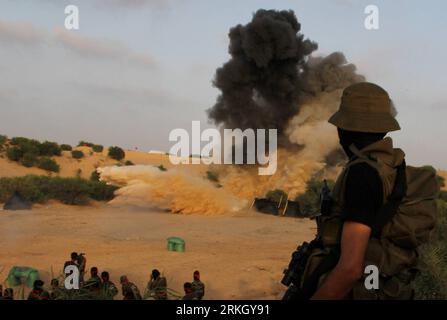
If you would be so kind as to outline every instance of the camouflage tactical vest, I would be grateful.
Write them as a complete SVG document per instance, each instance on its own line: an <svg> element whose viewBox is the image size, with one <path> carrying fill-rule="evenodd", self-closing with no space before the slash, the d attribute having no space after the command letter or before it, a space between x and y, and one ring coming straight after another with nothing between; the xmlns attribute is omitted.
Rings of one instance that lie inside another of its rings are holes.
<svg viewBox="0 0 447 320"><path fill-rule="evenodd" d="M365 266L374 265L378 267L380 273L379 290L366 290L363 279L359 280L353 288L350 298L355 299L411 299L413 295L411 283L415 276L418 259L417 247L421 244L428 241L430 234L435 225L437 210L435 201L439 187L436 180L435 171L423 168L417 168L406 166L407 189L406 194L393 217L381 230L380 235L371 237L365 256ZM351 166L358 163L366 163L377 170L382 181L384 204L393 190L397 169L404 160L404 154L402 150L393 148L391 138L386 138L368 146L361 151L352 146L355 156L346 166L338 178L333 189L334 204L331 214L319 217L318 226L320 239L324 248L313 250L306 265L303 275L303 281L316 270L318 266L331 251L338 251L340 242L343 223L340 216L344 201L346 178ZM318 286L320 286L329 272L319 277Z"/></svg>

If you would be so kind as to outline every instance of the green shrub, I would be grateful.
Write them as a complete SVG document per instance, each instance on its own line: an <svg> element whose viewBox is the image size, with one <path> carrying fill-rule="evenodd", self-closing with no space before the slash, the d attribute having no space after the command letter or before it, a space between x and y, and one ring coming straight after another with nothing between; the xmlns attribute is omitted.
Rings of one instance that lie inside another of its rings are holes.
<svg viewBox="0 0 447 320"><path fill-rule="evenodd" d="M80 159L84 157L84 153L82 151L78 150L73 150L71 153L73 158L76 159Z"/></svg>
<svg viewBox="0 0 447 320"><path fill-rule="evenodd" d="M37 166L41 169L52 172L56 172L56 173L60 171L60 167L55 161L50 158L46 157L44 157L39 160L39 166Z"/></svg>
<svg viewBox="0 0 447 320"><path fill-rule="evenodd" d="M31 154L35 154L37 157L40 153L39 149L40 147L40 142L36 140L29 139L21 137L15 137L11 139L11 145L14 146L20 150L22 154L22 156L27 153Z"/></svg>
<svg viewBox="0 0 447 320"><path fill-rule="evenodd" d="M441 190L439 196L440 199L446 202L447 202L447 191L443 190Z"/></svg>
<svg viewBox="0 0 447 320"><path fill-rule="evenodd" d="M84 141L80 141L78 144L78 147L84 146L87 147L93 147L94 145L93 143Z"/></svg>
<svg viewBox="0 0 447 320"><path fill-rule="evenodd" d="M108 152L108 156L113 159L120 161L125 158L125 154L124 150L116 146L113 146L109 148Z"/></svg>
<svg viewBox="0 0 447 320"><path fill-rule="evenodd" d="M436 229L433 235L433 239L427 244L421 247L419 251L421 263L420 264L420 273L416 279L414 285L415 287L416 299L447 299L447 202L442 200L438 200L438 220Z"/></svg>
<svg viewBox="0 0 447 320"><path fill-rule="evenodd" d="M0 147L4 145L7 141L7 136L3 135L0 135Z"/></svg>
<svg viewBox="0 0 447 320"><path fill-rule="evenodd" d="M296 197L295 201L299 201L300 209L303 215L308 216L312 216L320 212L320 196L322 188L325 182L320 180L313 178L308 181L306 185L306 189L305 193L300 195ZM334 182L329 179L327 182L330 189L332 189Z"/></svg>
<svg viewBox="0 0 447 320"><path fill-rule="evenodd" d="M9 160L14 161L18 161L22 158L23 154L23 152L19 147L16 146L8 148L6 153Z"/></svg>
<svg viewBox="0 0 447 320"><path fill-rule="evenodd" d="M41 156L49 156L47 157L56 156L60 156L61 154L62 149L61 148L57 143L53 142L46 141L38 145L40 157Z"/></svg>
<svg viewBox="0 0 447 320"><path fill-rule="evenodd" d="M57 200L70 205L81 205L85 204L91 199L102 201L107 201L113 199L114 191L118 188L101 182L89 181L84 179L76 178L66 178L29 175L24 177L4 178L0 178L0 202L5 202L17 191L26 199L34 203L44 203L50 199Z"/></svg>
<svg viewBox="0 0 447 320"><path fill-rule="evenodd" d="M118 187L111 185L106 184L105 182L99 181L91 181L88 183L89 187L89 197L94 200L101 201L109 201L113 199L114 197L114 193L118 188Z"/></svg>
<svg viewBox="0 0 447 320"><path fill-rule="evenodd" d="M19 160L22 165L29 168L30 167L32 167L36 165L38 161L38 157L35 154L31 153L26 153Z"/></svg>
<svg viewBox="0 0 447 320"><path fill-rule="evenodd" d="M10 142L12 146L13 145L16 146L31 143L36 144L36 141L38 145L39 143L39 142L35 140L33 140L23 137L13 137Z"/></svg>
<svg viewBox="0 0 447 320"><path fill-rule="evenodd" d="M91 174L90 179L92 181L100 181L100 174L96 171L98 170L94 170Z"/></svg>
<svg viewBox="0 0 447 320"><path fill-rule="evenodd" d="M99 153L103 152L104 147L101 145L93 145L92 147L93 151Z"/></svg>
<svg viewBox="0 0 447 320"><path fill-rule="evenodd" d="M167 167L166 169L163 165L160 165L156 167L159 169L159 170L164 172L167 171Z"/></svg>
<svg viewBox="0 0 447 320"><path fill-rule="evenodd" d="M266 197L267 199L278 203L287 199L288 195L286 192L280 189L277 189L269 191L266 193Z"/></svg>
<svg viewBox="0 0 447 320"><path fill-rule="evenodd" d="M219 181L219 176L217 172L212 171L208 171L206 172L207 178L207 179L213 182L214 182L218 183Z"/></svg>
<svg viewBox="0 0 447 320"><path fill-rule="evenodd" d="M132 161L128 160L125 162L125 166L133 166L134 164Z"/></svg>
<svg viewBox="0 0 447 320"><path fill-rule="evenodd" d="M67 144L62 144L60 147L62 151L72 151L72 146Z"/></svg>

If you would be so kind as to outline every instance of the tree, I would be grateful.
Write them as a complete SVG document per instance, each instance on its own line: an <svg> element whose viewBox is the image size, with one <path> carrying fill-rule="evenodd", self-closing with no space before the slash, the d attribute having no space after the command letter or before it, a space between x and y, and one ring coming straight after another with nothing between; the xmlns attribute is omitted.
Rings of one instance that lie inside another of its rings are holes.
<svg viewBox="0 0 447 320"><path fill-rule="evenodd" d="M103 150L103 146L101 145L93 145L92 148L94 152L101 153Z"/></svg>
<svg viewBox="0 0 447 320"><path fill-rule="evenodd" d="M84 153L82 151L78 150L73 150L71 153L73 158L76 159L80 159L84 157Z"/></svg>
<svg viewBox="0 0 447 320"><path fill-rule="evenodd" d="M72 151L72 146L67 144L63 144L60 146L61 150L66 151Z"/></svg>
<svg viewBox="0 0 447 320"><path fill-rule="evenodd" d="M60 156L62 151L60 147L57 143L53 142L45 141L39 145L39 152L40 156L49 156L47 157L56 156Z"/></svg>
<svg viewBox="0 0 447 320"><path fill-rule="evenodd" d="M125 158L125 154L124 150L119 147L115 146L113 146L109 148L108 155L111 158L120 161Z"/></svg>
<svg viewBox="0 0 447 320"><path fill-rule="evenodd" d="M94 144L90 142L82 141L81 140L78 144L78 147L83 147L81 146L89 147L93 147Z"/></svg>

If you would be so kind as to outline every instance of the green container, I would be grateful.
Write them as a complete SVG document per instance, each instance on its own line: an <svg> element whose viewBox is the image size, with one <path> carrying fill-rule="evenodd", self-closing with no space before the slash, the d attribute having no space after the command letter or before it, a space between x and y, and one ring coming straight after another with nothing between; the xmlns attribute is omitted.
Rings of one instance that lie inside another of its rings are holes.
<svg viewBox="0 0 447 320"><path fill-rule="evenodd" d="M176 237L171 237L167 239L167 247L168 251L181 252L185 252L185 242L182 238Z"/></svg>
<svg viewBox="0 0 447 320"><path fill-rule="evenodd" d="M7 279L8 284L12 287L16 287L20 285L25 285L29 288L32 288L35 280L39 280L40 279L38 270L28 267L21 267L15 266L10 269Z"/></svg>

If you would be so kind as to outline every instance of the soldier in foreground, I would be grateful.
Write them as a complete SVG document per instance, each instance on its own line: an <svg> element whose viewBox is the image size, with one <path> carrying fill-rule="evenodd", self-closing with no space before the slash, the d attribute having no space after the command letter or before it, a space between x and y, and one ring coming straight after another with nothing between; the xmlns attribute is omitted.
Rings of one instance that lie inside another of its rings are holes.
<svg viewBox="0 0 447 320"><path fill-rule="evenodd" d="M161 276L160 272L156 269L155 268L152 272L151 279L148 284L145 296L149 296L154 298L156 300L167 300L167 282L165 277Z"/></svg>
<svg viewBox="0 0 447 320"><path fill-rule="evenodd" d="M200 280L200 273L197 269L195 272L194 270L193 276L192 289L198 300L202 300L205 293L205 287L204 283Z"/></svg>
<svg viewBox="0 0 447 320"><path fill-rule="evenodd" d="M387 92L379 86L369 83L357 83L344 90L339 110L328 120L338 128L339 141L349 160L336 182L331 195L332 203L328 205L326 199L320 215L317 218L317 237L311 242L302 244L292 256L292 260L282 282L289 287L284 299L413 299L412 283L417 273L416 267L418 260L417 247L428 241L430 233L434 229L437 214L435 200L439 189L434 171L424 168L407 167L405 163L405 155L402 150L393 148L392 138L385 137L388 132L399 130L399 125L394 116L392 104ZM378 283L376 288L370 288L365 285L365 276L364 271L366 266L374 266L377 270ZM329 195L325 192L324 199Z"/></svg>
<svg viewBox="0 0 447 320"><path fill-rule="evenodd" d="M122 286L122 290L123 300L142 300L142 298L139 290L136 285L129 281L127 277L127 276L124 275L120 277L120 282Z"/></svg>
<svg viewBox="0 0 447 320"><path fill-rule="evenodd" d="M102 279L101 288L101 295L104 299L109 300L113 300L116 295L118 294L118 290L114 283L110 280L109 274L106 270L101 273L101 281Z"/></svg>

